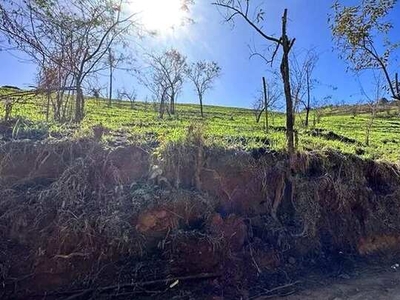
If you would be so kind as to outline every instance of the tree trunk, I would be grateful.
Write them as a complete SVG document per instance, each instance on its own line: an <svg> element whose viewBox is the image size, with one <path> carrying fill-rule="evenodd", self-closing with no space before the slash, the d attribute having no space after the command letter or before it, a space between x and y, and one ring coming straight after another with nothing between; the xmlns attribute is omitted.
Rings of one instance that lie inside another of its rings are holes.
<svg viewBox="0 0 400 300"><path fill-rule="evenodd" d="M203 101L201 93L199 93L198 97L199 95L200 109L201 113L201 117L204 118L203 109Z"/></svg>
<svg viewBox="0 0 400 300"><path fill-rule="evenodd" d="M70 101L71 95L71 91L68 91L65 99L62 104L61 109L61 117L63 121L66 121L67 119L68 102Z"/></svg>
<svg viewBox="0 0 400 300"><path fill-rule="evenodd" d="M294 136L293 129L294 131L293 112L293 105L291 93L290 78L289 55L290 50L292 45L286 33L287 25L287 9L285 9L284 14L282 18L282 40L283 54L280 69L282 78L284 85L284 90L286 102L286 130L288 151L290 159L291 159L294 153Z"/></svg>
<svg viewBox="0 0 400 300"><path fill-rule="evenodd" d="M108 106L111 107L112 105L112 97L113 81L113 72L112 67L110 64L110 68L109 83L109 101Z"/></svg>
<svg viewBox="0 0 400 300"><path fill-rule="evenodd" d="M395 99L397 101L398 107L398 113L400 117L400 85L398 77L398 73L396 73L395 76L395 81L397 96Z"/></svg>
<svg viewBox="0 0 400 300"><path fill-rule="evenodd" d="M305 127L308 127L309 123L309 115L311 100L311 94L310 79L310 75L308 71L306 72L307 80L307 103L306 112Z"/></svg>
<svg viewBox="0 0 400 300"><path fill-rule="evenodd" d="M170 112L172 115L175 114L175 93L176 92L172 91L170 101Z"/></svg>
<svg viewBox="0 0 400 300"><path fill-rule="evenodd" d="M269 131L268 113L268 106L267 91L267 87L265 77L262 78L263 82L264 97L264 101L265 119L265 125L266 133L270 132Z"/></svg>
<svg viewBox="0 0 400 300"><path fill-rule="evenodd" d="M82 89L80 84L79 82L76 86L76 90L77 94L76 93L75 112L75 122L79 122L78 123L82 121L83 117L84 102Z"/></svg>
<svg viewBox="0 0 400 300"><path fill-rule="evenodd" d="M164 91L161 97L160 104L159 113L159 117L162 119L164 115L165 109L165 100L166 92Z"/></svg>
<svg viewBox="0 0 400 300"><path fill-rule="evenodd" d="M162 120L163 119L164 113L164 100L161 100L159 112L159 116Z"/></svg>
<svg viewBox="0 0 400 300"><path fill-rule="evenodd" d="M258 113L256 116L256 123L259 123L261 117L264 110L264 108L262 108Z"/></svg>
<svg viewBox="0 0 400 300"><path fill-rule="evenodd" d="M61 87L61 84L60 87L61 90L57 91L56 103L56 107L54 113L54 119L57 121L61 121L61 114L62 104L64 100L64 92L63 88L65 87Z"/></svg>
<svg viewBox="0 0 400 300"><path fill-rule="evenodd" d="M306 109L306 116L305 123L305 127L308 127L309 125L309 118L310 108L309 105Z"/></svg>
<svg viewBox="0 0 400 300"><path fill-rule="evenodd" d="M85 115L85 100L82 89L80 90L81 98L81 106L80 113L81 117L80 121L82 121Z"/></svg>
<svg viewBox="0 0 400 300"><path fill-rule="evenodd" d="M46 113L46 122L50 121L49 120L50 108L50 92L47 93L47 98Z"/></svg>
<svg viewBox="0 0 400 300"><path fill-rule="evenodd" d="M111 107L112 105L112 98L113 80L113 60L112 51L110 47L108 50L108 54L109 72L109 101L108 106Z"/></svg>
<svg viewBox="0 0 400 300"><path fill-rule="evenodd" d="M75 122L80 122L80 114L81 102L80 104L81 99L79 89L81 89L77 87L77 94L75 100Z"/></svg>

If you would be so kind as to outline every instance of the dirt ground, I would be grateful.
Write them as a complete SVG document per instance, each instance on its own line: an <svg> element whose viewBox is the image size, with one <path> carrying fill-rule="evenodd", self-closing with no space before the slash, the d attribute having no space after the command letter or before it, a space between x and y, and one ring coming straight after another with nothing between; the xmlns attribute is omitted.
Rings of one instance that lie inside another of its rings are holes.
<svg viewBox="0 0 400 300"><path fill-rule="evenodd" d="M304 300L318 300L322 299L333 300L395 300L400 299L400 269L394 265L390 267L380 267L358 270L351 274L341 274L340 278L322 280L317 277L311 277L306 279L307 283L303 286L300 282L298 287L302 290L285 297L269 297L267 296L258 298L257 300L265 299ZM287 293L295 292L290 290Z"/></svg>
<svg viewBox="0 0 400 300"><path fill-rule="evenodd" d="M68 140L47 142L13 141L0 145L0 299L122 299L227 300L231 299L252 300L271 299L278 296L288 299L400 299L399 275L400 231L400 171L398 166L362 159L333 152L298 154L290 165L285 153L264 153L256 158L248 153L203 146L201 137L193 136L182 145L168 145L155 155L138 146L130 145L108 148L94 139Z"/></svg>

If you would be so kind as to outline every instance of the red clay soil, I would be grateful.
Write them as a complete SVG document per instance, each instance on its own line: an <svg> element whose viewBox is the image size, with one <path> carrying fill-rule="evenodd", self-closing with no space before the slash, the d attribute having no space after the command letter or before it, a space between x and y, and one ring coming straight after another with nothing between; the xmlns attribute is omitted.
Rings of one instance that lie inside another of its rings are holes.
<svg viewBox="0 0 400 300"><path fill-rule="evenodd" d="M160 160L152 162L158 167L151 166L150 154L135 146L107 149L95 141L85 140L76 142L41 143L13 142L2 145L0 155L0 297L6 299L54 299L197 299L265 299L275 294L264 291L278 291L283 294L299 290L296 283L308 274L318 274L319 278L348 276L359 261L384 260L392 265L400 248L400 172L397 166L365 160L332 152L299 154L289 168L285 154L267 153L255 158L247 153L205 148L198 139L188 145L176 145L165 148Z"/></svg>

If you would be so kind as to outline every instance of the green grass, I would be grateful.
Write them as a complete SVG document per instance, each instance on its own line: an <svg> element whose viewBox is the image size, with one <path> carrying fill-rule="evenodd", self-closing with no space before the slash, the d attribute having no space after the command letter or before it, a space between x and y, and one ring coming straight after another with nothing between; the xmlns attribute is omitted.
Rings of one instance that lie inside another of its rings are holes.
<svg viewBox="0 0 400 300"><path fill-rule="evenodd" d="M137 102L132 110L129 102L114 101L112 107L108 107L106 101L101 100L87 99L86 116L79 128L67 124L61 125L53 122L45 123L44 98L38 97L15 105L11 117L20 117L32 121L40 127L46 124L51 134L63 134L68 132L78 136L90 133L93 126L100 124L110 129L110 133L104 139L112 139L117 135L124 135L143 143L155 141L162 142L178 141L184 138L191 124L198 124L202 127L206 142L229 148L247 150L251 148L264 146L261 140L267 138L273 150L283 150L285 146L285 133L279 128L285 125L284 114L274 113L270 118L271 129L268 134L264 132L263 117L258 125L251 110L246 109L212 106L205 106L205 119L200 118L198 105L181 104L176 106L176 115L172 117L167 116L163 119L159 119L152 103ZM297 126L299 142L298 150L307 150L336 149L346 153L362 153L363 157L392 161L396 162L400 160L400 118L394 113L380 112L374 122L370 138L370 146L365 146L366 125L370 116L366 113L362 113L354 117L347 106L345 110L336 108L326 109L319 124L314 127L333 132L347 138L354 139L356 143L345 142L338 140L330 140L325 137L317 136L311 136L308 132L313 129L300 126L303 115L297 116ZM4 106L0 107L0 117L4 116ZM310 124L313 117L311 112Z"/></svg>

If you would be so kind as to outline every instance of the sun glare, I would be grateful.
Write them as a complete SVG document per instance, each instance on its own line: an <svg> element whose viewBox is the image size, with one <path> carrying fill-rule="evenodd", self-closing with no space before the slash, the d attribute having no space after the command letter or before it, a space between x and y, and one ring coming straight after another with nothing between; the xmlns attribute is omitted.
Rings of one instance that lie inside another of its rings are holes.
<svg viewBox="0 0 400 300"><path fill-rule="evenodd" d="M183 5L182 0L132 0L132 10L138 13L138 17L141 22L145 27L148 30L157 32L159 34L165 34L176 29L180 27L188 16L188 12L183 9Z"/></svg>

